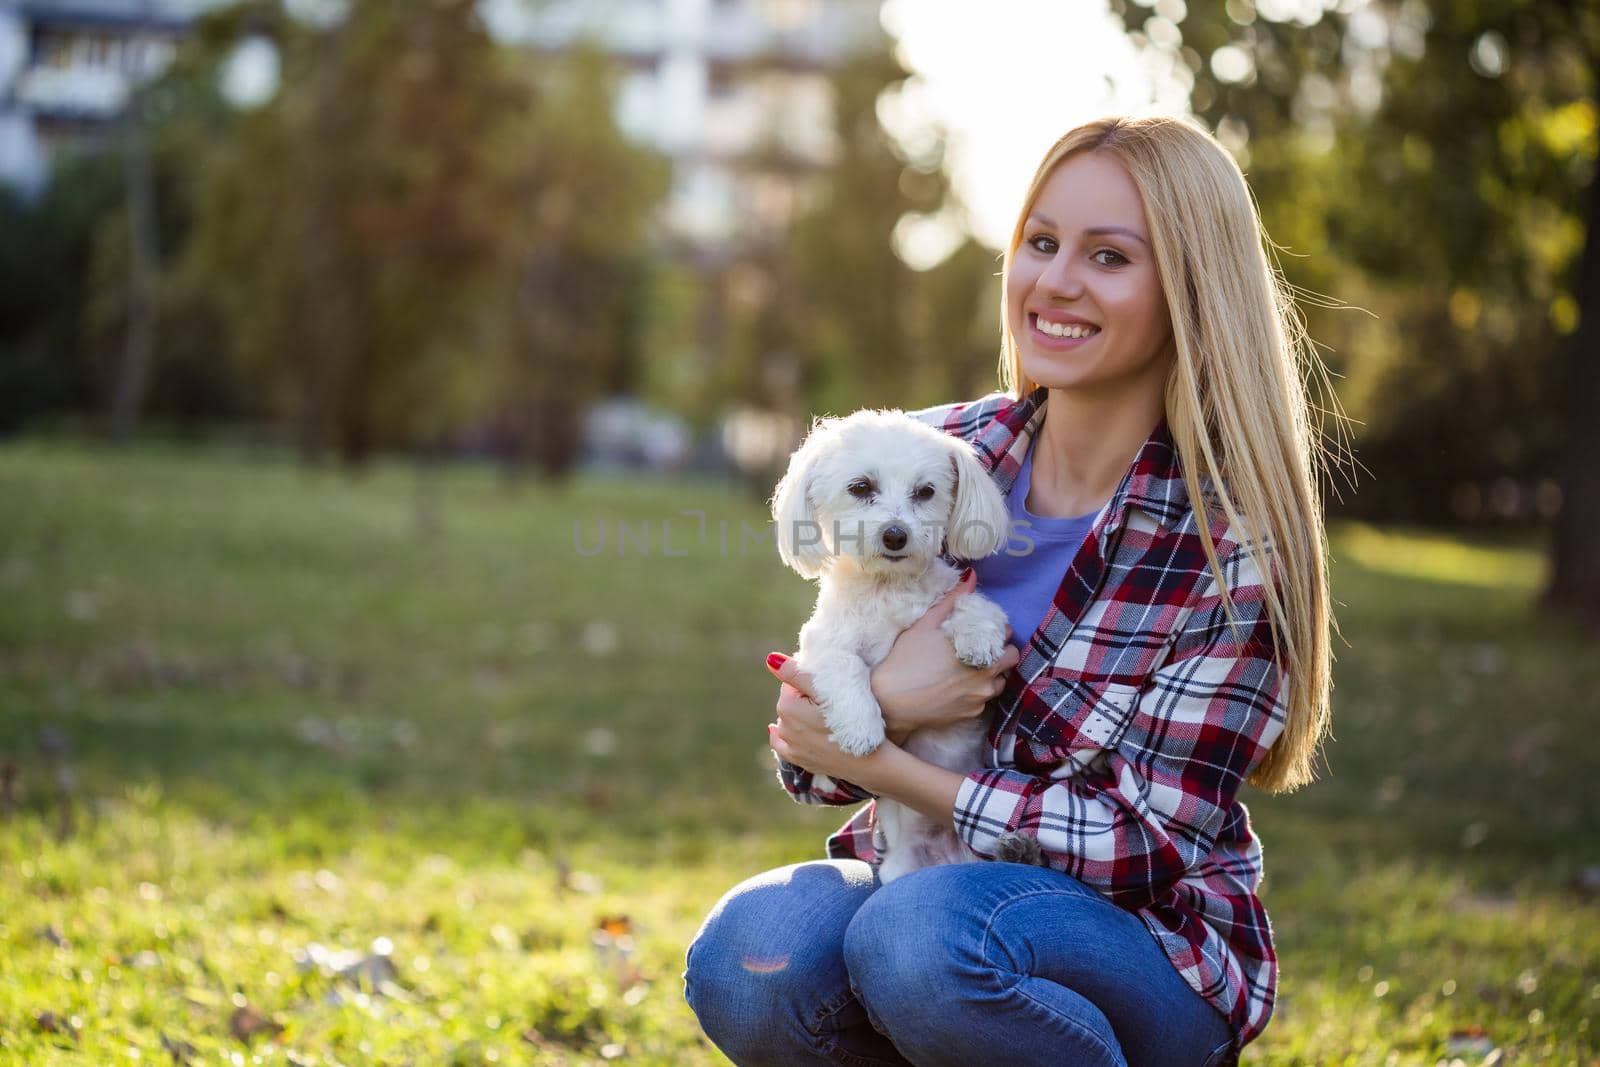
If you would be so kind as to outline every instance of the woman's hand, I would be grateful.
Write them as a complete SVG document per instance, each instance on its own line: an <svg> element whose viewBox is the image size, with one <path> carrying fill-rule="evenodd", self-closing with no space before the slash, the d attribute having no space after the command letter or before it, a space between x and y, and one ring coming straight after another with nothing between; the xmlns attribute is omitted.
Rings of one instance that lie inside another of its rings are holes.
<svg viewBox="0 0 1600 1067"><path fill-rule="evenodd" d="M871 761L891 745L886 744L864 756L856 756L843 752L832 740L820 707L815 700L812 678L800 669L794 659L774 654L768 658L768 668L782 683L776 708L777 721L768 727L769 741L774 752L787 762L813 773L860 784L860 777L870 777Z"/></svg>
<svg viewBox="0 0 1600 1067"><path fill-rule="evenodd" d="M1000 659L988 668L971 668L958 660L948 637L940 627L953 611L957 597L969 594L976 587L975 577L970 573L897 638L887 657L871 671L871 689L881 708L889 737L898 743L916 729L968 720L981 715L989 700L998 695L1004 687L1004 673L1016 666L1022 656L1014 644L1008 644Z"/></svg>
<svg viewBox="0 0 1600 1067"><path fill-rule="evenodd" d="M778 722L769 725L769 741L775 753L786 762L837 781L848 782L872 794L898 800L940 823L949 822L964 776L915 757L890 738L864 757L845 754L831 739L819 705L814 701L812 681L792 659L775 653L768 657L768 669L783 682L777 707Z"/></svg>

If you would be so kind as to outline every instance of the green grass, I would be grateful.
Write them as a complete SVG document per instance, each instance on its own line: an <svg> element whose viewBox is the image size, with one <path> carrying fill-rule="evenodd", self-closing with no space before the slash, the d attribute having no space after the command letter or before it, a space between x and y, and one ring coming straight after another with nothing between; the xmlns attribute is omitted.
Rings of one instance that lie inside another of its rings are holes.
<svg viewBox="0 0 1600 1067"><path fill-rule="evenodd" d="M723 889L765 867L814 856L840 813L794 806L775 785L763 741L774 693L762 656L791 646L811 590L779 566L769 545L739 550L739 523L762 524L759 504L714 485L592 478L562 489L508 488L486 470L448 468L437 479L438 533L420 535L412 472L383 466L357 482L260 456L18 443L0 449L0 753L20 768L16 810L0 819L0 1063L170 1063L190 1047L193 1063L720 1063L681 1001L681 951ZM1335 592L1347 642L1337 662L1336 731L1323 781L1291 797L1248 796L1267 855L1266 901L1276 924L1283 971L1278 1018L1246 1057L1255 1064L1427 1064L1484 1059L1449 1036L1479 1026L1507 1062L1591 1065L1600 1054L1600 904L1575 879L1600 861L1600 660L1595 643L1538 616L1538 548L1349 526L1335 531ZM367 954L378 941L394 967L375 984L330 976L323 951ZM651 553L616 552L617 522L650 523ZM241 1004L283 1028L242 1038L231 1031ZM573 521L586 547L606 528L606 551L589 558L575 550ZM667 517L679 557L663 557L659 530Z"/></svg>

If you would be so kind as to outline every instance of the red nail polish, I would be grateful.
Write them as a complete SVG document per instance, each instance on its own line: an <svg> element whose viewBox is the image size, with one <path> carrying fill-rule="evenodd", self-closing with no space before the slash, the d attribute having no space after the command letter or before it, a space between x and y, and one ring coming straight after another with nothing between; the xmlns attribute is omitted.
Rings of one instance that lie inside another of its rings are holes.
<svg viewBox="0 0 1600 1067"><path fill-rule="evenodd" d="M767 662L768 668L776 672L790 658L780 653L773 652L768 655Z"/></svg>
<svg viewBox="0 0 1600 1067"><path fill-rule="evenodd" d="M963 570L958 580L958 582L964 583L973 573L973 568L969 566Z"/></svg>

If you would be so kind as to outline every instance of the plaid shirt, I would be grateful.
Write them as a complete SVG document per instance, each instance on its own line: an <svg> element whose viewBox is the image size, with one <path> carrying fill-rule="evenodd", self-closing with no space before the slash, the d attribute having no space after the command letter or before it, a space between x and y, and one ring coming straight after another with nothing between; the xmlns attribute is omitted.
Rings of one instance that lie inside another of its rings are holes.
<svg viewBox="0 0 1600 1067"><path fill-rule="evenodd" d="M1262 853L1237 792L1280 734L1286 713L1258 563L1215 510L1211 532L1240 627L1230 627L1207 562L1170 432L1163 421L1148 438L1072 562L1041 625L994 703L985 768L969 774L958 792L953 826L978 854L993 858L997 838L1011 830L1036 836L1049 864L1094 887L1142 920L1185 980L1231 1021L1239 1048L1261 1034L1272 1012L1278 971L1268 918L1256 893L1262 877ZM1002 393L912 413L914 417L970 442L1002 493L1010 490L1032 436L1043 423L1047 389L1018 400ZM859 787L780 762L779 779L796 800L813 804L849 804L873 798ZM828 855L874 862L883 843L870 802L827 841Z"/></svg>

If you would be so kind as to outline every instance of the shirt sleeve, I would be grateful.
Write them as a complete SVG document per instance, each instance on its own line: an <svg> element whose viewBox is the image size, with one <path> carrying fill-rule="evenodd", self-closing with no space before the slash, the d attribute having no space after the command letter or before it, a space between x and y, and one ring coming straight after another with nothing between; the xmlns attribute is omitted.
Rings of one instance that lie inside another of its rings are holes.
<svg viewBox="0 0 1600 1067"><path fill-rule="evenodd" d="M960 787L953 815L958 833L983 857L994 858L1000 836L1013 831L1036 837L1048 864L1096 887L1124 908L1139 909L1164 895L1187 873L1206 860L1232 808L1240 784L1265 756L1285 724L1284 674L1277 663L1260 570L1252 556L1238 548L1222 561L1239 627L1229 624L1215 578L1210 572L1200 581L1167 663L1150 676L1120 733L1084 771L1067 778L1038 777L1012 769L987 769L970 774Z"/></svg>
<svg viewBox="0 0 1600 1067"><path fill-rule="evenodd" d="M875 795L850 782L810 772L779 758L777 762L779 780L783 787L797 802L815 805L843 806L875 799Z"/></svg>

